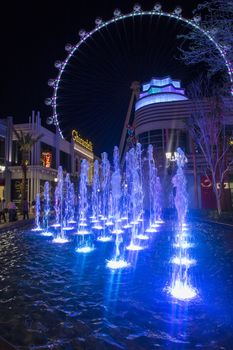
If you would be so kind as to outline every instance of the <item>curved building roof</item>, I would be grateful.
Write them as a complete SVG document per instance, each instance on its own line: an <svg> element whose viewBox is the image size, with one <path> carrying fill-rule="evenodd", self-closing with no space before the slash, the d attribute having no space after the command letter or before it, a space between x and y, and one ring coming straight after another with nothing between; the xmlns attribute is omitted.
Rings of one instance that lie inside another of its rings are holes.
<svg viewBox="0 0 233 350"><path fill-rule="evenodd" d="M181 84L179 80L172 80L169 76L162 78L152 78L149 82L142 84L142 91L140 94L135 106L135 111L145 106L157 103L180 101L188 100L185 94L185 89L181 88Z"/></svg>

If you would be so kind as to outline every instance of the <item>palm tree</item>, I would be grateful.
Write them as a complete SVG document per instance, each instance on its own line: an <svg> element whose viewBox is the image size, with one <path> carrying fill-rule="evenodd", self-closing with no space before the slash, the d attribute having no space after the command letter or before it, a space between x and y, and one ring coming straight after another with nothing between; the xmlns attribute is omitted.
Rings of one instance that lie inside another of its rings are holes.
<svg viewBox="0 0 233 350"><path fill-rule="evenodd" d="M19 149L21 153L21 163L22 173L21 194L21 199L22 203L26 198L26 188L27 174L28 166L29 162L30 152L33 146L34 145L43 137L43 133L38 136L34 138L32 134L28 133L24 134L21 130L17 131L14 127L13 130L15 134L17 139L17 143L19 147Z"/></svg>

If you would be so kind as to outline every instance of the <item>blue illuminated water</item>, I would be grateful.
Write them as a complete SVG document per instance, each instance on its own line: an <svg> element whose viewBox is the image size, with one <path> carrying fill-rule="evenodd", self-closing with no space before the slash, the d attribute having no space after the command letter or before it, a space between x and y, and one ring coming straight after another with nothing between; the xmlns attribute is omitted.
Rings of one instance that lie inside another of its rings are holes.
<svg viewBox="0 0 233 350"><path fill-rule="evenodd" d="M191 229L194 246L190 253L199 262L190 269L193 282L199 293L198 298L188 302L179 302L172 298L164 289L170 283L172 268L170 261L173 252L172 243L175 232L175 224L167 223L151 235L148 244L149 248L138 252L127 251L127 260L131 263L131 267L116 271L106 268L106 260L112 257L114 250L114 242L103 243L97 241L95 250L88 254L77 254L75 251L77 235L70 234L70 242L64 245L53 244L51 239L34 232L9 231L0 235L0 335L22 349L47 349L66 350L70 349L103 350L127 349L131 350L158 349L232 349L233 337L233 232L216 226L195 223Z"/></svg>

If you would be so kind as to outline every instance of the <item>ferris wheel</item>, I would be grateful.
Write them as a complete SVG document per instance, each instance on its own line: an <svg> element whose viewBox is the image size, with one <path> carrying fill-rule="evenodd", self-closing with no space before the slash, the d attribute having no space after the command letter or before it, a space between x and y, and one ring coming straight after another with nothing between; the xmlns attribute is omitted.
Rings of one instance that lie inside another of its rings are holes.
<svg viewBox="0 0 233 350"><path fill-rule="evenodd" d="M214 35L201 26L201 18L199 15L195 15L192 19L188 19L182 16L182 7L177 7L171 12L163 11L162 7L158 2L151 11L144 11L138 3L134 5L132 12L124 14L118 9L114 10L113 17L109 20L105 21L100 18L95 19L95 28L88 32L82 28L79 32L79 41L75 44L66 44L65 49L67 53L67 57L63 61L59 60L55 61L55 66L58 70L58 76L54 79L49 79L48 84L53 90L52 97L46 98L45 103L46 105L51 107L52 111L52 115L47 118L47 123L55 125L62 138L64 138L64 134L61 125L61 115L59 115L58 106L59 93L62 79L72 58L76 53L78 54L80 47L89 42L95 33L101 33L103 29L109 27L111 24L121 22L130 18L134 19L147 16L154 17L164 17L175 20L199 31L213 44L223 59L229 78L231 86L231 92L233 95L233 68L232 64L228 59L226 49L215 40Z"/></svg>

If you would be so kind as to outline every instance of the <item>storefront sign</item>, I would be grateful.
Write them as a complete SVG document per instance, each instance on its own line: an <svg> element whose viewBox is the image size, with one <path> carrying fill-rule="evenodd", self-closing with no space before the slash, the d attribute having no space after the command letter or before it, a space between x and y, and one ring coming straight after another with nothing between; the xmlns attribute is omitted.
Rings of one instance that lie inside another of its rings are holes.
<svg viewBox="0 0 233 350"><path fill-rule="evenodd" d="M85 140L81 138L77 130L73 130L72 133L72 137L74 141L75 142L91 152L93 152L93 145L91 141Z"/></svg>

